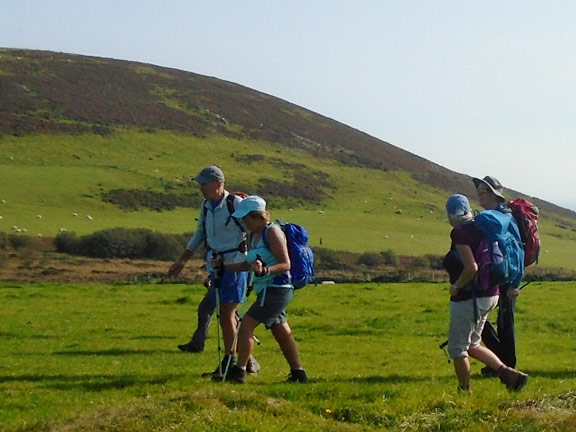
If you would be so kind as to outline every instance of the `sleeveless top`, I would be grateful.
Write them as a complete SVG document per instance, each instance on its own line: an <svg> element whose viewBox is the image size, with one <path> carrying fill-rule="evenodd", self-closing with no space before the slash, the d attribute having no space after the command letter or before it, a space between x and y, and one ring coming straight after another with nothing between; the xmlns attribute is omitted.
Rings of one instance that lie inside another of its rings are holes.
<svg viewBox="0 0 576 432"><path fill-rule="evenodd" d="M254 275L253 281L254 283L254 291L257 294L269 287L276 288L293 288L291 281L289 272L285 272L279 275L266 275L261 277ZM250 247L248 251L246 260L251 264L259 258L267 268L278 263L278 261L272 252L266 246L262 237L261 237L255 245L252 239ZM281 230L281 227L276 223L271 223L262 231L262 236L266 235L269 229L276 229Z"/></svg>

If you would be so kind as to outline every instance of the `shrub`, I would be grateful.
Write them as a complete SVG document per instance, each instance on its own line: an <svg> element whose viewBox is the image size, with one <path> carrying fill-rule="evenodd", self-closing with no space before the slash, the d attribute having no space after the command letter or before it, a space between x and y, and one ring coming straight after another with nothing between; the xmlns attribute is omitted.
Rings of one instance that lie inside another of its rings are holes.
<svg viewBox="0 0 576 432"><path fill-rule="evenodd" d="M359 256L357 263L362 265L366 265L368 267L377 267L383 264L384 260L381 254L373 252L366 252Z"/></svg>
<svg viewBox="0 0 576 432"><path fill-rule="evenodd" d="M333 270L342 269L348 267L342 259L338 255L335 251L330 250L322 248L314 248L314 260L315 258L314 266L316 270Z"/></svg>
<svg viewBox="0 0 576 432"><path fill-rule="evenodd" d="M55 238L55 247L57 252L64 253L73 254L77 254L78 248L79 240L74 232L62 232L57 234Z"/></svg>
<svg viewBox="0 0 576 432"><path fill-rule="evenodd" d="M146 258L161 260L176 260L180 255L185 245L185 244L179 236L167 235L155 232L150 232L146 238Z"/></svg>
<svg viewBox="0 0 576 432"><path fill-rule="evenodd" d="M392 266L397 266L399 263L399 258L394 251L392 249L380 252L380 254L382 257L385 265Z"/></svg>
<svg viewBox="0 0 576 432"><path fill-rule="evenodd" d="M0 231L0 250L4 250L8 249L9 241L8 242L8 237L5 233L1 233Z"/></svg>
<svg viewBox="0 0 576 432"><path fill-rule="evenodd" d="M428 259L430 268L436 270L444 270L443 262L444 256L442 255L428 254L424 256Z"/></svg>
<svg viewBox="0 0 576 432"><path fill-rule="evenodd" d="M29 248L31 249L38 248L39 244L39 240L37 238L24 235L8 235L8 242L13 249L18 249Z"/></svg>
<svg viewBox="0 0 576 432"><path fill-rule="evenodd" d="M145 232L148 230L140 229L131 230L124 228L113 228L113 229L98 231L91 234L80 239L78 254L92 257L105 258L131 258L144 257L146 250L146 239Z"/></svg>
<svg viewBox="0 0 576 432"><path fill-rule="evenodd" d="M59 233L55 240L55 244L57 252L100 258L139 258L163 260L173 260L177 259L188 240L191 234L176 235L172 234L164 234L145 229L129 229L117 227L116 228L98 231L92 234L78 238L75 233Z"/></svg>

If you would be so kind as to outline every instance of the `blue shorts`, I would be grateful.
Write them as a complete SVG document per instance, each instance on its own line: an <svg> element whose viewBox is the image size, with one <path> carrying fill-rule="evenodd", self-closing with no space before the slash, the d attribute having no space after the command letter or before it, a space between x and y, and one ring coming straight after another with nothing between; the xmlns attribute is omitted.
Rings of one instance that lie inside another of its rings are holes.
<svg viewBox="0 0 576 432"><path fill-rule="evenodd" d="M243 301L248 276L248 272L237 272L225 271L220 280L216 281L213 273L210 274L212 286L219 289L218 292L220 303L224 303L237 304ZM216 289L211 290L212 294L211 302L214 307L216 306Z"/></svg>

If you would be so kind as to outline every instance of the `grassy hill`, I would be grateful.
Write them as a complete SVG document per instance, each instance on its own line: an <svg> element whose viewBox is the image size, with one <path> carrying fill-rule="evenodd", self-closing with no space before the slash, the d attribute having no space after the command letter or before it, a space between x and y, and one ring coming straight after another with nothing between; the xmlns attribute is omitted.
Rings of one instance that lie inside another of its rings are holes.
<svg viewBox="0 0 576 432"><path fill-rule="evenodd" d="M268 200L275 216L301 222L309 228L312 246L357 252L389 250L406 255L442 254L447 250L449 228L442 209L447 195L459 192L475 197L470 177L455 173L394 146L285 101L227 82L191 73L132 62L37 51L0 49L0 233L25 229L28 235L54 236L62 229L82 234L116 226L149 228L163 232L179 233L193 231L200 198L196 185L188 179L209 163L221 165L227 176L228 189L260 194ZM536 199L542 211L541 231L544 248L540 265L576 269L576 213ZM511 197L527 195L509 190L505 192ZM136 203L133 210L125 210L126 201Z"/></svg>

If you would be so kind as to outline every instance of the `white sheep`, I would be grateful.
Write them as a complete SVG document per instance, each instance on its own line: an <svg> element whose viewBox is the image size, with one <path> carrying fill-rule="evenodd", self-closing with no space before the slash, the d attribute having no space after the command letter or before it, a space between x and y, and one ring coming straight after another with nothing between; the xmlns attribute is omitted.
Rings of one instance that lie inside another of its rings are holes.
<svg viewBox="0 0 576 432"><path fill-rule="evenodd" d="M94 218L90 215L86 215L86 219L91 220Z"/></svg>
<svg viewBox="0 0 576 432"><path fill-rule="evenodd" d="M37 217L35 218L41 219L42 217L43 216L39 214L35 216Z"/></svg>
<svg viewBox="0 0 576 432"><path fill-rule="evenodd" d="M68 230L65 228L60 228L59 231L61 232L65 232Z"/></svg>
<svg viewBox="0 0 576 432"><path fill-rule="evenodd" d="M78 213L73 213L72 215L73 217L77 217L78 215Z"/></svg>

